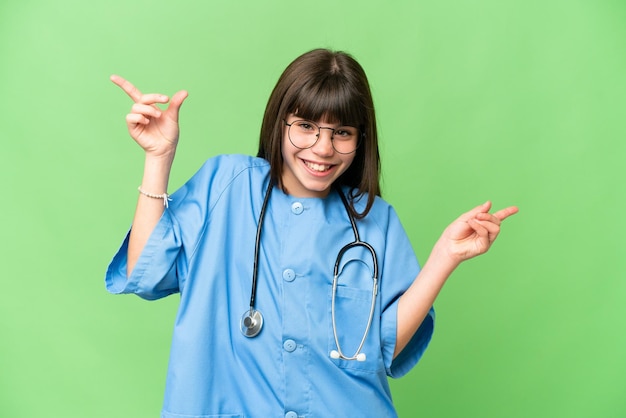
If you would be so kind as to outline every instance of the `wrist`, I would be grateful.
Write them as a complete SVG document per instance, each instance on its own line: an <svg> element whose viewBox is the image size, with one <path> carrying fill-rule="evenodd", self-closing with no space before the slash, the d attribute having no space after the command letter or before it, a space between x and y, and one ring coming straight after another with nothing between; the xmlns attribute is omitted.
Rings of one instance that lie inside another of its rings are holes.
<svg viewBox="0 0 626 418"><path fill-rule="evenodd" d="M170 207L168 202L172 200L167 192L165 192L161 194L154 194L143 190L140 185L138 188L139 193L149 198L163 200L163 206L166 208Z"/></svg>
<svg viewBox="0 0 626 418"><path fill-rule="evenodd" d="M429 263L439 270L443 272L447 275L451 274L461 263L463 260L450 252L446 245L439 240L435 245L428 258L427 263Z"/></svg>
<svg viewBox="0 0 626 418"><path fill-rule="evenodd" d="M154 155L146 153L143 174L143 178L140 184L140 188L150 194L159 195L167 194L170 173L173 161L173 155Z"/></svg>
<svg viewBox="0 0 626 418"><path fill-rule="evenodd" d="M149 152L145 152L145 161L146 165L148 164L156 166L160 166L170 168L173 162L175 155L175 149L164 153L157 154Z"/></svg>

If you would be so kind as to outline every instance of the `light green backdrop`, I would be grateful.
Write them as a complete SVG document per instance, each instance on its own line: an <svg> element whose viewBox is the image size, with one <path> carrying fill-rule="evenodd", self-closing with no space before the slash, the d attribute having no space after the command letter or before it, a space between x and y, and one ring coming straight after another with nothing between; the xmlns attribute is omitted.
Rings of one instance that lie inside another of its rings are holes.
<svg viewBox="0 0 626 418"><path fill-rule="evenodd" d="M10 418L55 417L157 417L160 407L177 297L151 303L132 297L115 297L105 293L102 275L130 222L141 174L142 153L128 136L123 122L131 101L108 80L109 73L120 73L146 91L170 94L183 87L191 92L182 112L182 135L170 189L176 189L210 156L220 153L255 153L260 120L268 96L282 69L299 54L314 47L329 47L353 52L369 74L377 107L382 140L384 195L397 209L421 260L425 260L440 231L458 214L490 198L497 207L519 204L520 214L510 219L492 253L461 266L437 301L438 319L434 340L421 363L405 378L391 382L400 417L626 417L626 312L624 160L626 155L626 3L622 0L315 1L153 1L3 0L0 4L0 177L1 183L0 416Z"/></svg>

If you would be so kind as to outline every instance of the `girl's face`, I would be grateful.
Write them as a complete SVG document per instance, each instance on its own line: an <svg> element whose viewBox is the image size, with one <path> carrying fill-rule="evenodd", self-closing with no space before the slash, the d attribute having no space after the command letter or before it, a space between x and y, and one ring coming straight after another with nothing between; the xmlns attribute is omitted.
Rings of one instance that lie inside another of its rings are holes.
<svg viewBox="0 0 626 418"><path fill-rule="evenodd" d="M347 154L338 153L333 147L332 139L333 129L339 128L340 124L330 124L324 120L314 121L320 128L319 133L319 138L315 144L309 148L301 149L293 145L289 138L289 125L301 119L289 113L283 130L282 149L283 164L281 181L283 190L292 196L305 198L310 197L323 197L327 196L334 181L348 169L354 158L355 152ZM338 132L334 135L345 134L345 132Z"/></svg>

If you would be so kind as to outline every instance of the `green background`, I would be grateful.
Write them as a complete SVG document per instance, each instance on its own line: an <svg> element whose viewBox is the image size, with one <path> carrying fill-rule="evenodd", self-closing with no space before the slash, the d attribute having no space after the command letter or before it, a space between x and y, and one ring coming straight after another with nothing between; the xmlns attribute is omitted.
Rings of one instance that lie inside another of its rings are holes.
<svg viewBox="0 0 626 418"><path fill-rule="evenodd" d="M518 204L521 213L507 221L501 237L489 254L460 266L436 302L438 318L434 339L423 360L405 377L391 383L400 417L626 417L626 312L624 190L626 66L626 3L622 0L327 1L152 1L4 0L0 4L0 174L1 186L0 417L158 417L177 297L155 302L106 294L103 275L131 220L142 170L142 153L127 134L124 119L131 101L107 79L111 73L122 74L146 92L172 93L181 88L191 93L181 113L182 135L169 190L177 189L208 157L221 153L255 153L262 111L281 70L298 55L317 46L351 51L368 72L377 108L382 145L384 197L396 207L422 262L444 226L461 213L490 198L496 207Z"/></svg>

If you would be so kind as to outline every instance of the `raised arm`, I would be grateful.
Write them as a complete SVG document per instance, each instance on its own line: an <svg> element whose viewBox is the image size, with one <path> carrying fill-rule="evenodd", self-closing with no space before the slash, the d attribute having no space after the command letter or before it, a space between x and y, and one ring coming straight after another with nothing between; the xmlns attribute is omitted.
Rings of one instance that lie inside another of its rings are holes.
<svg viewBox="0 0 626 418"><path fill-rule="evenodd" d="M170 100L168 96L160 94L143 94L131 83L120 76L112 75L110 80L124 90L134 103L130 113L125 117L130 135L145 152L145 158L143 178L140 187L142 191L139 195L128 244L127 276L131 273L150 235L163 213L166 200L150 197L143 193L155 196L164 196L167 192L169 177L179 137L179 110L187 95L187 91L179 91ZM170 102L166 110L161 110L156 104L164 104Z"/></svg>
<svg viewBox="0 0 626 418"><path fill-rule="evenodd" d="M398 306L398 323L396 345L394 356L401 352L415 333L426 316L446 281L459 264L463 261L487 252L499 234L501 222L508 217L518 212L518 207L508 207L490 215L491 203L487 202L462 215L446 228L434 247L426 263L408 290L401 296Z"/></svg>

